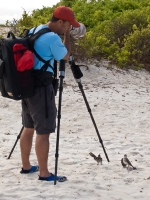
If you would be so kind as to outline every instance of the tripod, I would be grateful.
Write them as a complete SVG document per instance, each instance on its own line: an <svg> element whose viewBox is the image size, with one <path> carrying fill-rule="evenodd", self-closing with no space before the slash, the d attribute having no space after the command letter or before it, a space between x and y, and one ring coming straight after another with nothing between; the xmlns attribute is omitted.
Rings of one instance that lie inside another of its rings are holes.
<svg viewBox="0 0 150 200"><path fill-rule="evenodd" d="M109 159L103 144L103 142L101 138L96 124L90 108L89 104L85 95L81 81L81 78L83 75L78 65L75 64L74 60L73 55L70 55L69 62L73 75L75 79L78 84L80 90L84 99L86 106L91 118L95 128L99 141L101 144L106 157L108 162L109 162Z"/></svg>
<svg viewBox="0 0 150 200"><path fill-rule="evenodd" d="M57 179L57 169L58 165L59 149L59 142L60 128L61 110L62 93L63 89L63 81L65 74L65 60L61 60L60 62L59 69L60 74L59 76L60 80L59 87L59 95L58 110L58 114L57 131L56 145L55 162L55 174L54 185L56 185ZM77 82L82 94L87 107L88 111L89 112L93 123L97 133L99 140L99 141L101 144L106 157L108 162L109 162L109 159L105 150L102 139L101 138L97 127L94 119L90 108L84 92L83 87L80 80L83 75L78 65L75 65L74 59L72 55L71 55L69 59L69 61L73 75ZM22 128L12 149L8 158L9 159L20 137L24 127L22 127Z"/></svg>

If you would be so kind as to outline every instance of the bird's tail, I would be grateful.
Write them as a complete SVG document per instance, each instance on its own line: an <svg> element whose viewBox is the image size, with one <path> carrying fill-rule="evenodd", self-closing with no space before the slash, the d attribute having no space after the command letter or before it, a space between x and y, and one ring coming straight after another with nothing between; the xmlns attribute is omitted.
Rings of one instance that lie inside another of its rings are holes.
<svg viewBox="0 0 150 200"><path fill-rule="evenodd" d="M97 157L91 152L88 154L94 158Z"/></svg>

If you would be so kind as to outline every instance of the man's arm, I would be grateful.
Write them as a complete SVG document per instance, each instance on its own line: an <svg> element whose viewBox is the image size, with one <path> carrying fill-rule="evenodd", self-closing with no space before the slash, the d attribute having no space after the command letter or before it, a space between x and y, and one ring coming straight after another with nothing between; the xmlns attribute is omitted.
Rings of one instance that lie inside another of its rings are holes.
<svg viewBox="0 0 150 200"><path fill-rule="evenodd" d="M70 30L68 30L64 35L64 41L63 42L68 51L67 53L63 59L64 60L68 60L69 57L71 53L71 48L70 35Z"/></svg>

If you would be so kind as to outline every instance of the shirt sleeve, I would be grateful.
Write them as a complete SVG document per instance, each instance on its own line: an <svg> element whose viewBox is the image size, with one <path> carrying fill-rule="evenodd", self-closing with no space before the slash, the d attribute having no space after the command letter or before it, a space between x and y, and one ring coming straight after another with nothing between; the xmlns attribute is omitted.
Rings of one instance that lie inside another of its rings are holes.
<svg viewBox="0 0 150 200"><path fill-rule="evenodd" d="M62 42L59 36L57 39L58 40L55 40L51 46L51 52L55 60L59 61L60 60L64 58L67 53L67 49L63 43Z"/></svg>

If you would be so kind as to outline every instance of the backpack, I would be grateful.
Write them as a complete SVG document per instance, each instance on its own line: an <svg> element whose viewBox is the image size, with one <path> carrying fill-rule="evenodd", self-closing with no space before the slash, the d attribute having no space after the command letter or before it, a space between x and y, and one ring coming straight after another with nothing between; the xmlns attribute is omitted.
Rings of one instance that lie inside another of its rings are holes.
<svg viewBox="0 0 150 200"><path fill-rule="evenodd" d="M56 95L58 83L57 74L57 64L55 60L54 64L55 70L49 63L50 60L45 60L35 51L34 47L34 43L37 38L39 38L42 34L52 31L48 28L42 29L34 34L36 28L35 26L33 33L29 34L29 30L27 30L25 36L16 37L10 30L8 33L7 38L0 39L0 90L3 97L9 98L15 100L20 100L26 98L32 97L35 93L36 81L38 80L39 83L44 86L50 82L54 85L55 95ZM38 59L44 63L41 69L39 70L33 70L34 58L34 53ZM52 79L52 73L45 73L48 67L52 68L54 71L54 79ZM42 80L49 80L48 83ZM38 74L33 73L36 71L38 71ZM46 75L46 79L42 78Z"/></svg>

